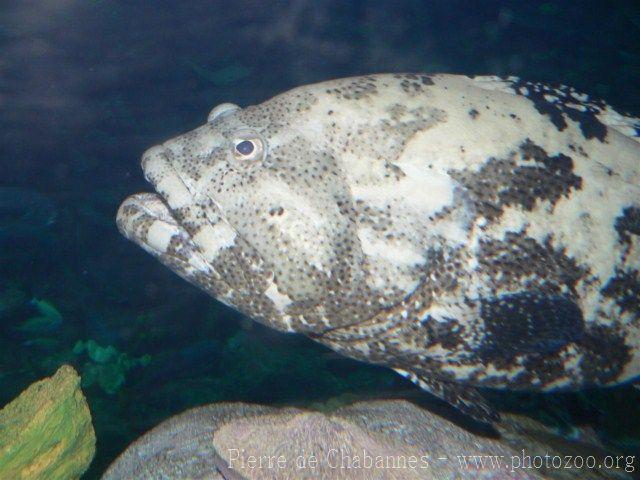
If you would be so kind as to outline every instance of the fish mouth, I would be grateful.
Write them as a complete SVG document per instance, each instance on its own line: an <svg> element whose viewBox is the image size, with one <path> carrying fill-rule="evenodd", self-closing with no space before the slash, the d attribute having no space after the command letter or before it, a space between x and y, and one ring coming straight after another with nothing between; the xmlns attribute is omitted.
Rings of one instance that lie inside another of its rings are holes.
<svg viewBox="0 0 640 480"><path fill-rule="evenodd" d="M119 231L128 239L137 244L181 276L190 280L198 273L216 276L194 238L194 233L190 228L192 224L184 219L186 214L195 208L195 196L170 162L171 152L167 147L160 145L151 148L143 154L141 163L146 180L150 182L157 193L138 193L127 198L119 207L116 220Z"/></svg>
<svg viewBox="0 0 640 480"><path fill-rule="evenodd" d="M202 277L220 281L220 276L206 259L204 254L188 232L176 219L164 199L156 193L139 193L126 198L120 206L117 214L116 221L119 231L128 239L135 243L185 280L200 286Z"/></svg>
<svg viewBox="0 0 640 480"><path fill-rule="evenodd" d="M129 197L120 206L116 219L119 230L127 238L137 244L179 275L193 283L200 284L204 282L204 277L214 280L221 280L221 275L214 269L213 265L224 250L235 245L237 234L217 206L210 201L179 173L179 168L175 167L176 153L172 148L163 145L159 145L149 149L143 154L141 163L146 180L151 183L156 193L140 193Z"/></svg>
<svg viewBox="0 0 640 480"><path fill-rule="evenodd" d="M125 199L120 206L116 217L116 221L119 231L128 239L138 244L150 253L157 255L166 253L170 239L175 236L188 238L188 234L178 223L162 197L155 193L138 193ZM157 232L153 234L152 229L155 225ZM161 234L161 228L165 232L165 236Z"/></svg>
<svg viewBox="0 0 640 480"><path fill-rule="evenodd" d="M120 205L116 218L116 222L121 233L127 238L138 244L150 253L158 256L167 252L169 243L175 237L185 241L191 241L187 232L178 221L175 214L175 207L192 202L192 198L185 184L169 162L167 149L162 146L155 146L146 151L142 157L141 163L145 178L152 184L157 193L140 193L129 197ZM175 201L180 198L180 204ZM171 203L175 204L173 209Z"/></svg>

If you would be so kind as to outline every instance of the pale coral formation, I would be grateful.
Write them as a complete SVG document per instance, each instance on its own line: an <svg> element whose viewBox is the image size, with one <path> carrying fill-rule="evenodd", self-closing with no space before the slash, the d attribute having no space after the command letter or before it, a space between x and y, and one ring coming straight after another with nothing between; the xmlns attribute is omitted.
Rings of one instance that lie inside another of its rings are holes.
<svg viewBox="0 0 640 480"><path fill-rule="evenodd" d="M517 415L507 415L497 432L471 431L405 400L378 400L359 402L327 413L289 408L276 408L238 403L220 403L194 409L167 420L132 444L108 469L102 480L129 478L204 478L229 480L298 479L302 478L403 480L448 478L497 480L578 479L629 478L636 468L635 457L619 455L607 450L585 429L579 429L572 438L560 435L536 421ZM601 468L587 468L590 459L594 459ZM563 467L567 460L571 463L570 468Z"/></svg>

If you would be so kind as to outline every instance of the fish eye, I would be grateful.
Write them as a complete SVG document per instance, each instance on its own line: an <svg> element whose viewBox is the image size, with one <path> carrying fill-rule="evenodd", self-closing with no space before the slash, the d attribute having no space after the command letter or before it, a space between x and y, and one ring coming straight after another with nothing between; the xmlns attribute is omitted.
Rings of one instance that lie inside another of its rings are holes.
<svg viewBox="0 0 640 480"><path fill-rule="evenodd" d="M248 160L262 160L264 153L264 145L260 138L247 138L243 135L234 141L234 145L233 154L236 159L245 161Z"/></svg>
<svg viewBox="0 0 640 480"><path fill-rule="evenodd" d="M252 141L248 140L244 140L235 145L236 151L241 155L245 156L249 155L254 151L255 147Z"/></svg>

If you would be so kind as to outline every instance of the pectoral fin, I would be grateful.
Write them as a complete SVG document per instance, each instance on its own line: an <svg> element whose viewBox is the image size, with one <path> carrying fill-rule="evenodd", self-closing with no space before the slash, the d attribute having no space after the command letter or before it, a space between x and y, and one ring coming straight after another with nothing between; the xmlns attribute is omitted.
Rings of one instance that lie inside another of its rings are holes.
<svg viewBox="0 0 640 480"><path fill-rule="evenodd" d="M400 374L409 379L416 384L422 389L432 394L445 401L466 415L478 421L490 424L500 420L499 414L488 405L480 393L475 388L451 382L444 382L438 379L429 378L401 369L393 369Z"/></svg>

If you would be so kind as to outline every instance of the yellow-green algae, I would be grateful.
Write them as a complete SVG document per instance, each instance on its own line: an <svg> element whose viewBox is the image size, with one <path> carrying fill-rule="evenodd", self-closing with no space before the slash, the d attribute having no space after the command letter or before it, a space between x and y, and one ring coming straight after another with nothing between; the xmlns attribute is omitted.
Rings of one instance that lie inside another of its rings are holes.
<svg viewBox="0 0 640 480"><path fill-rule="evenodd" d="M64 365L51 377L34 383L0 411L0 479L22 479L37 480L78 479L88 467L94 455L96 440L87 403L80 388L80 378L72 366Z"/></svg>

